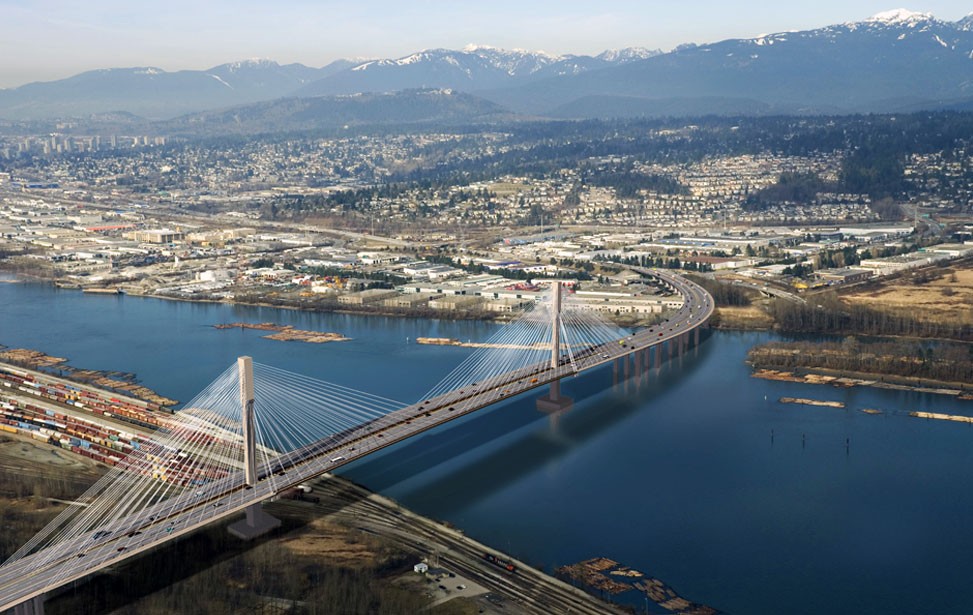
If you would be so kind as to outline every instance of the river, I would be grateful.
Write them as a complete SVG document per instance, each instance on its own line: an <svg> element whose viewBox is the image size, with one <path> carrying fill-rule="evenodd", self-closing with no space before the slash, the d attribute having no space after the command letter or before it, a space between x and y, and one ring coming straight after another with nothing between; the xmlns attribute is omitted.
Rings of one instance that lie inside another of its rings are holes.
<svg viewBox="0 0 973 615"><path fill-rule="evenodd" d="M666 582L687 598L731 614L910 613L973 612L973 531L969 522L973 504L973 425L907 417L912 409L971 415L973 404L944 396L864 388L847 389L752 379L743 360L751 344L782 338L772 333L712 332L697 350L648 374L640 386L613 390L610 367L564 382L563 392L576 398L575 408L555 424L536 411L530 394L459 420L348 467L342 473L426 516L450 522L472 536L546 570L596 556L608 557ZM0 345L35 349L66 358L76 367L135 372L147 387L186 402L240 355L249 354L257 361L407 402L417 400L472 350L416 345L419 336L482 340L503 324L307 313L269 308L179 302L120 296L93 296L32 283L0 284ZM261 339L258 330L216 330L209 325L233 321L271 322L345 334L353 341L317 345ZM845 409L780 404L782 396L844 401ZM864 414L862 408L883 409L884 414ZM642 605L633 591L625 601Z"/></svg>

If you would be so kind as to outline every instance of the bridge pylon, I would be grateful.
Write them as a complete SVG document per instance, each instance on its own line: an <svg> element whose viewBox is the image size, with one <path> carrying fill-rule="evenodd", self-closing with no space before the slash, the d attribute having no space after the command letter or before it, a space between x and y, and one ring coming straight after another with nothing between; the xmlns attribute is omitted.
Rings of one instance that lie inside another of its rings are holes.
<svg viewBox="0 0 973 615"><path fill-rule="evenodd" d="M255 401L252 362L252 358L248 356L238 357L238 372L244 446L244 468L246 489L257 486L258 479L256 467L257 463L256 429L255 420ZM228 531L239 538L249 540L262 535L280 526L281 521L264 512L259 501L246 507L246 518L229 526Z"/></svg>
<svg viewBox="0 0 973 615"><path fill-rule="evenodd" d="M550 391L548 395L538 398L536 402L539 411L554 415L568 411L573 405L573 398L560 395L560 377L557 372L561 369L560 344L561 310L561 285L559 281L555 281L552 288L551 357L550 367L557 377L550 384Z"/></svg>

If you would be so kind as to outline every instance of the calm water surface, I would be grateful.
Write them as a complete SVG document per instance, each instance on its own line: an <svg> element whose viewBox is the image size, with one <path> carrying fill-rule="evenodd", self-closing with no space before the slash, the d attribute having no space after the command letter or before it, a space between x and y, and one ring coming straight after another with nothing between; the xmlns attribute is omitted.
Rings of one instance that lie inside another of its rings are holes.
<svg viewBox="0 0 973 615"><path fill-rule="evenodd" d="M909 418L905 413L917 409L972 415L973 404L946 397L863 388L841 389L751 379L743 360L750 345L778 338L775 334L714 332L695 352L650 374L637 386L613 390L610 368L565 381L563 392L576 398L575 408L555 424L535 410L530 394L457 421L348 467L343 473L425 515L449 521L472 536L546 569L596 556L606 556L666 581L684 596L732 614L910 613L973 613L973 524L973 426ZM414 344L419 335L483 340L499 326L491 324L315 314L295 311L82 294L35 284L0 284L0 345L30 348L69 358L75 367L136 372L145 385L186 402L242 353L258 361L407 402L416 401L471 351ZM237 321L267 321L346 334L354 341L319 345L263 340L257 331L217 330L208 325ZM846 410L779 404L782 395L845 401ZM861 408L881 408L886 414L868 416Z"/></svg>

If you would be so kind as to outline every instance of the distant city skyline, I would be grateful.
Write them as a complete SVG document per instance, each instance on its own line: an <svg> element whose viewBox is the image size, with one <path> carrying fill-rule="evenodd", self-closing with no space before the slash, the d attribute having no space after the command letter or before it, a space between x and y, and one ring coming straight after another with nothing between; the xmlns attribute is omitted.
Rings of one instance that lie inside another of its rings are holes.
<svg viewBox="0 0 973 615"><path fill-rule="evenodd" d="M602 4L574 0L527 2L499 0L458 8L457 3L441 0L413 3L293 0L273 5L255 0L196 2L176 0L163 4L147 5L111 0L78 4L60 0L0 0L3 18L0 28L0 88L16 87L32 81L48 81L99 68L154 66L165 70L200 69L249 58L267 58L282 64L296 62L317 67L341 58L400 57L425 48L462 48L470 43L553 53L597 54L607 49L638 46L667 51L682 43L704 43L789 30L804 30L864 19L876 13L900 7L883 1L847 2L832 0L800 5L754 0L732 3L704 0L691 3L625 0ZM954 1L939 0L913 3L904 7L949 21L961 20L973 7Z"/></svg>

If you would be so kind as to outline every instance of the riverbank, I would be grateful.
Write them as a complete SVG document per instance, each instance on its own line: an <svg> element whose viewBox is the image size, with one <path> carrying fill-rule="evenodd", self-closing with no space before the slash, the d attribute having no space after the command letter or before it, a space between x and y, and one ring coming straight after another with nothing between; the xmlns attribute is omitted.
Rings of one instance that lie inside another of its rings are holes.
<svg viewBox="0 0 973 615"><path fill-rule="evenodd" d="M69 359L51 356L39 351L25 348L6 348L0 344L0 372L4 371L4 364L22 370L33 379L38 376L56 381L71 388L88 385L96 387L100 393L111 392L117 397L124 397L129 404L135 399L156 409L177 405L178 401L161 395L155 391L138 383L138 377L134 374L126 372L84 369L68 365Z"/></svg>
<svg viewBox="0 0 973 615"><path fill-rule="evenodd" d="M283 302L249 301L201 298L179 297L162 294L148 294L126 293L129 297L150 298L181 302L281 309L321 314L344 314L360 316L373 316L399 318L421 318L450 321L475 321L501 324L511 321L515 315L508 314L479 312L467 312L459 310L438 311L403 308L381 309L365 305L356 307L348 304L320 305L295 304Z"/></svg>
<svg viewBox="0 0 973 615"><path fill-rule="evenodd" d="M180 612L233 613L241 600L267 601L318 608L317 612L365 612L347 589L352 583L383 613L413 613L427 610L434 615L462 615L469 612L521 615L571 612L588 615L621 615L614 607L457 530L403 508L400 504L339 476L327 475L314 481L312 494L299 500L283 499L264 505L265 510L283 521L282 530L254 542L243 542L228 536L225 520L95 576L68 591L50 594L45 608L51 615L112 612L118 615ZM0 514L5 521L0 544L0 560L5 559L97 480L104 468L83 459L66 459L37 442L0 436ZM482 556L487 553L516 565L516 573L502 572ZM411 568L424 560L438 571L418 576ZM435 583L450 583L445 591Z"/></svg>
<svg viewBox="0 0 973 615"><path fill-rule="evenodd" d="M555 422L537 411L533 395L525 395L386 450L343 471L344 475L426 517L445 521L484 543L549 572L559 566L603 555L666 582L685 597L730 613L774 615L784 610L795 615L852 611L866 615L896 612L931 615L944 608L929 595L942 595L961 608L973 604L973 592L963 571L973 567L973 535L966 523L973 498L955 485L973 481L973 466L955 462L969 452L969 424L907 417L911 411L969 415L969 403L950 397L868 387L846 389L753 379L744 359L750 346L784 339L776 334L713 330L704 335L700 347L644 376L639 387L612 389L611 366L562 382L562 394L575 398L575 407ZM137 372L147 385L178 399L190 400L239 356L403 402L419 400L473 350L415 344L416 336L485 340L501 327L484 323L385 318L83 295L34 284L1 284L0 293L7 343L68 357L80 365ZM210 325L234 321L286 323L302 329L339 332L355 339L335 345L287 344L262 339L256 332L220 332ZM845 401L846 410L779 404L781 396ZM822 548L822 535L837 537L837 546L853 540L855 550ZM856 576L848 570L885 569L889 574ZM647 476L652 488L640 488L635 476ZM915 541L915 527L922 527L926 540ZM779 566L781 552L795 565ZM858 408L884 410L874 417ZM734 531L726 532L726 519L733 518ZM181 565L192 555L180 549Z"/></svg>
<svg viewBox="0 0 973 615"><path fill-rule="evenodd" d="M130 297L149 298L188 303L227 305L280 309L323 314L340 314L402 318L415 318L458 322L473 321L500 324L506 324L517 318L521 312L491 312L480 310L434 310L430 308L389 308L384 306L362 305L317 302L311 303L296 299L292 301L285 299L270 301L254 301L234 299L216 299L205 297L189 297L155 293L139 293L125 290L123 294ZM624 314L603 313L603 318L622 328L645 327L657 324L665 314L655 314L648 317L641 316L635 317ZM35 277L34 282L49 282L53 285L50 279Z"/></svg>
<svg viewBox="0 0 973 615"><path fill-rule="evenodd" d="M747 362L757 370L765 370L761 378L780 379L782 374L771 376L773 371L786 373L811 374L827 378L825 382L839 386L865 385L883 387L891 385L922 389L928 392L941 392L933 389L953 390L957 396L973 392L973 346L961 343L923 344L901 340L882 340L864 341L848 336L842 342L826 341L804 341L770 342L755 346L748 351Z"/></svg>
<svg viewBox="0 0 973 615"><path fill-rule="evenodd" d="M969 383L964 383L910 380L906 378L851 372L839 372L823 369L809 369L794 371L785 371L762 368L757 368L751 376L759 379L808 384L829 384L835 387L845 388L857 386L865 386L883 389L952 396L961 400L973 400L973 390L964 389Z"/></svg>

